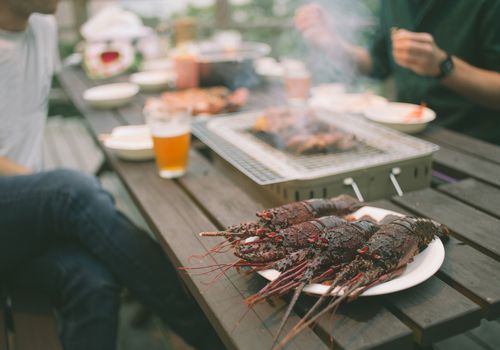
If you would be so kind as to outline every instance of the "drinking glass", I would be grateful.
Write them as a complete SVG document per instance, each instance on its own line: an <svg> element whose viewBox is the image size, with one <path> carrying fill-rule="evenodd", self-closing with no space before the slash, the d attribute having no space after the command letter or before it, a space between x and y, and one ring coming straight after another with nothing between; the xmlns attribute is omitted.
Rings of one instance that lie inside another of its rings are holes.
<svg viewBox="0 0 500 350"><path fill-rule="evenodd" d="M284 63L284 83L287 100L291 103L304 103L308 98L310 93L311 81L311 77L310 73L303 63L299 61L289 61Z"/></svg>
<svg viewBox="0 0 500 350"><path fill-rule="evenodd" d="M153 140L154 150L159 176L163 178L176 178L185 174L187 169L189 148L191 135L190 128L191 113L189 108L178 106L171 106L167 105L161 100L150 99L147 103L144 111L146 122L150 129Z"/></svg>

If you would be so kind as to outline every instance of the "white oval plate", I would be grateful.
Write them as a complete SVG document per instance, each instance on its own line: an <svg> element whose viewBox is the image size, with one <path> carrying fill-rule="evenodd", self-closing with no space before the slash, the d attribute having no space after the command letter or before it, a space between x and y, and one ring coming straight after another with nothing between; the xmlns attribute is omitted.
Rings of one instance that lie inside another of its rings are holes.
<svg viewBox="0 0 500 350"><path fill-rule="evenodd" d="M131 83L116 83L112 84L108 84L95 87L85 90L83 94L83 99L93 106L99 108L115 108L120 107L130 102L139 91L139 86Z"/></svg>
<svg viewBox="0 0 500 350"><path fill-rule="evenodd" d="M403 274L389 281L382 283L371 288L362 293L361 296L372 296L391 293L403 290L412 287L425 281L438 271L444 260L445 253L443 245L440 239L436 237L424 250L414 257L414 260L408 264ZM375 207L366 206L351 214L357 219L365 215L369 215L379 221L389 214L404 216L399 213ZM310 284L304 288L304 292L318 295L322 295L328 290L329 286L320 284ZM280 273L275 270L265 270L257 272L262 276L271 281L277 278Z"/></svg>
<svg viewBox="0 0 500 350"><path fill-rule="evenodd" d="M404 103L391 102L384 105L378 106L372 106L365 109L364 114L366 118L386 126L402 132L411 133L416 133L422 131L426 127L429 122L433 121L436 117L436 113L432 110L426 107L425 108L420 118L408 119L408 115L419 108L419 105Z"/></svg>
<svg viewBox="0 0 500 350"><path fill-rule="evenodd" d="M127 160L140 161L154 159L153 144L149 129L146 125L132 125L130 126L121 126L114 129L109 137L103 142L105 147L115 152L118 157Z"/></svg>

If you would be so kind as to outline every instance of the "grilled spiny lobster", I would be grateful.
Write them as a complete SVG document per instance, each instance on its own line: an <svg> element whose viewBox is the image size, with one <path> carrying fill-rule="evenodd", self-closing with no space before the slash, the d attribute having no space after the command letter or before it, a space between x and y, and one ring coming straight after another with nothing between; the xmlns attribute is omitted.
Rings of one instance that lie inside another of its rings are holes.
<svg viewBox="0 0 500 350"><path fill-rule="evenodd" d="M295 202L262 211L257 213L258 222L248 222L228 227L225 231L213 232L203 232L199 234L202 236L222 236L231 239L241 239L253 236L262 236L277 230L325 216L332 215L340 216L348 214L358 209L361 205L359 201L352 197L347 195L342 195L329 199L313 199Z"/></svg>

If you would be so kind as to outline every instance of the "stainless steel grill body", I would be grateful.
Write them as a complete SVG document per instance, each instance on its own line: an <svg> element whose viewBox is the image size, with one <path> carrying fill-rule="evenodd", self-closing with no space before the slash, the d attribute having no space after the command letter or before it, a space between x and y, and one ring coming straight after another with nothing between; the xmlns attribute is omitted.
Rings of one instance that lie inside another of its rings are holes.
<svg viewBox="0 0 500 350"><path fill-rule="evenodd" d="M229 116L223 116L204 121L194 122L193 133L223 158L255 182L270 191L282 201L299 200L314 197L325 197L352 192L365 200L374 200L398 194L398 185L404 192L426 187L430 184L432 155L439 147L432 144L374 124L357 115L336 115L326 111L316 111L316 117L338 128L356 135L362 146L352 150L339 153L307 155L294 155L275 148L248 132L253 126L257 117L264 112L252 111Z"/></svg>

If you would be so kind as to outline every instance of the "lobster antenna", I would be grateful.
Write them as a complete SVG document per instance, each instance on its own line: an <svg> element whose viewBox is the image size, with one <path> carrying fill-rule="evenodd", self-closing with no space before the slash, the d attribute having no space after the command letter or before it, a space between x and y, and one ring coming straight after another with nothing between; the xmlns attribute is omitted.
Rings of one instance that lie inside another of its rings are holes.
<svg viewBox="0 0 500 350"><path fill-rule="evenodd" d="M279 337L289 317L294 306L297 302L306 284L305 282L302 282L296 289L287 309L284 316L283 317L277 332L274 338L273 344L272 347L274 347L279 339Z"/></svg>
<svg viewBox="0 0 500 350"><path fill-rule="evenodd" d="M203 237L206 236L210 237L217 236L224 236L228 235L228 231L210 231L208 232L201 232L200 231L199 236ZM238 234L233 234L236 235Z"/></svg>
<svg viewBox="0 0 500 350"><path fill-rule="evenodd" d="M303 322L300 326L297 324L278 345L274 350L279 350L283 348L286 344L286 343L292 339L304 329L313 323L323 315L331 310L336 309L341 302L349 297L349 294L363 284L359 282L353 286L345 292L345 294L338 298L334 301L328 305L322 310L312 317L307 321Z"/></svg>
<svg viewBox="0 0 500 350"><path fill-rule="evenodd" d="M323 303L325 299L329 297L332 292L337 286L337 282L335 280L329 287L320 297L316 302L308 311L297 324L293 327L292 331L298 327L300 327L316 310Z"/></svg>

